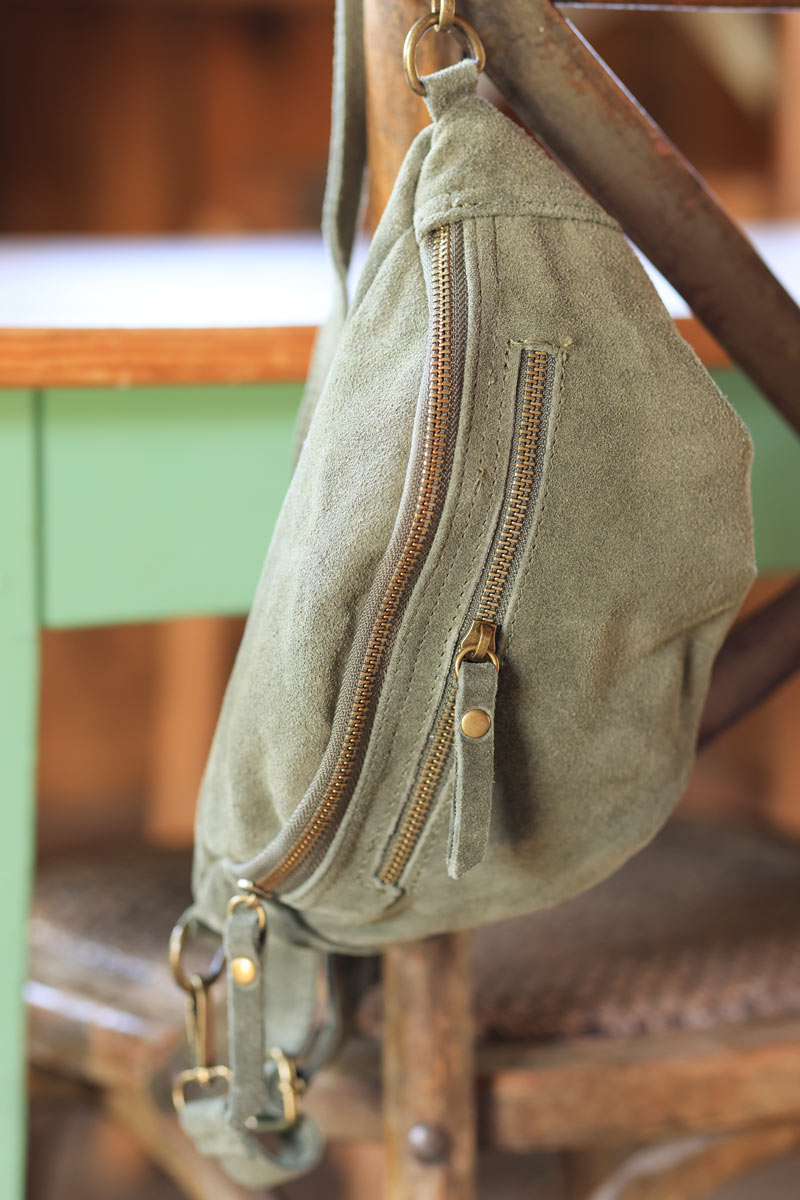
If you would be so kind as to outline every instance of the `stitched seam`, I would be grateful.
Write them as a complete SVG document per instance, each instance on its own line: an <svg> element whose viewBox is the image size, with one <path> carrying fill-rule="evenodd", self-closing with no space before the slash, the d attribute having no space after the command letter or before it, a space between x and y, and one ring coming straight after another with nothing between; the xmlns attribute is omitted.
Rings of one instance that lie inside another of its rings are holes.
<svg viewBox="0 0 800 1200"><path fill-rule="evenodd" d="M543 220L562 221L570 221L580 224L592 224L621 234L620 226L612 219L601 214L593 215L576 212L558 213L542 210L541 206L523 200L511 202L499 207L496 201L464 200L453 199L446 194L441 197L436 197L417 212L415 222L425 231L431 226L446 221L449 214L455 213L454 220L464 220L463 215L456 210L486 210L478 215L491 216L511 216L525 214L535 216ZM435 204L441 204L439 208L431 206Z"/></svg>

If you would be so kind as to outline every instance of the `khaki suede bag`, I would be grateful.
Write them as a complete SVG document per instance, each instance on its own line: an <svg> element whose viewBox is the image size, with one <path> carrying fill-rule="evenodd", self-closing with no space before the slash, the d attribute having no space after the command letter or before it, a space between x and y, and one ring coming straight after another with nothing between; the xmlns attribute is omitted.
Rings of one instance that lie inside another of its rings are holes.
<svg viewBox="0 0 800 1200"><path fill-rule="evenodd" d="M676 329L619 228L526 134L476 95L478 65L468 59L423 81L433 122L410 147L346 316L344 283L364 165L357 4L340 5L334 133L325 224L339 272L339 302L318 347L303 414L307 432L274 534L219 723L198 807L193 908L188 919L225 935L231 1048L222 1093L191 1071L179 1087L182 1122L202 1150L219 1156L238 1179L261 1186L311 1166L320 1152L319 1134L295 1109L296 1071L307 1078L330 1049L332 1019L319 1000L327 950L364 953L391 942L467 927L557 903L601 880L655 835L681 794L692 760L712 660L755 574L748 485L752 450L748 432Z"/></svg>

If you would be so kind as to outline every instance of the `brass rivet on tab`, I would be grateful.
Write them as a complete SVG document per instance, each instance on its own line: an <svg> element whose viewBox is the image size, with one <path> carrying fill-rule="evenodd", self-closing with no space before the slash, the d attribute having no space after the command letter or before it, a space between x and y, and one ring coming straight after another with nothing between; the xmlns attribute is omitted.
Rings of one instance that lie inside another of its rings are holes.
<svg viewBox="0 0 800 1200"><path fill-rule="evenodd" d="M472 709L465 712L460 722L462 731L467 736L474 739L482 737L487 733L491 725L491 719L487 713L479 709Z"/></svg>
<svg viewBox="0 0 800 1200"><path fill-rule="evenodd" d="M256 979L258 975L258 966L253 960L245 956L233 958L230 967L233 979L236 984L242 986L247 986L253 983Z"/></svg>

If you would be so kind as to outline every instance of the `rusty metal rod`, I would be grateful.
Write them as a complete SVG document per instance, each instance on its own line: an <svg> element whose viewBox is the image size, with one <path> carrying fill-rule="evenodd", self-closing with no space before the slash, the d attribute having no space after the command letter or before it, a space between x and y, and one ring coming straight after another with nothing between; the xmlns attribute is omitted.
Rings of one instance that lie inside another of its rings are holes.
<svg viewBox="0 0 800 1200"><path fill-rule="evenodd" d="M618 220L626 232L685 299L696 315L799 433L800 429L800 309L777 281L740 229L727 215L706 185L580 36L547 0L461 0L460 9L478 28L487 50L487 72L508 102L586 188Z"/></svg>
<svg viewBox="0 0 800 1200"><path fill-rule="evenodd" d="M789 12L800 8L800 0L780 0L776 4L770 0L629 0L554 0L559 7L579 7L579 8L659 11L717 11L736 10L740 12Z"/></svg>
<svg viewBox="0 0 800 1200"><path fill-rule="evenodd" d="M698 746L705 746L757 705L800 668L800 578L792 586L741 623L729 635L714 664L710 688L701 723Z"/></svg>

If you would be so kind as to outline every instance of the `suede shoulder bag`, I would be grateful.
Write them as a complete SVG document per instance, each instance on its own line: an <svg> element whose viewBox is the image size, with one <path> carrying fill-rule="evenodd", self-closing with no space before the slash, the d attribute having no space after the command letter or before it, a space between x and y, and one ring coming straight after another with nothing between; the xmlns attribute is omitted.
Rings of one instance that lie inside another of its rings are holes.
<svg viewBox="0 0 800 1200"><path fill-rule="evenodd" d="M712 661L753 577L749 434L672 322L617 224L520 129L475 94L482 52L474 29L459 21L473 57L420 81L433 121L409 149L348 310L345 281L363 171L363 78L358 0L339 4L333 136L325 224L339 279L335 313L320 337L302 415L302 447L270 547L214 740L198 809L193 908L175 938L176 962L188 929L202 924L223 937L227 969L230 1050L225 1067L190 1072L176 1090L184 1128L240 1180L260 1187L308 1168L320 1153L321 1137L296 1106L298 1089L330 1052L335 1022L325 1008L330 953L365 954L393 942L471 926L557 903L603 879L656 833L682 793L692 759Z"/></svg>

